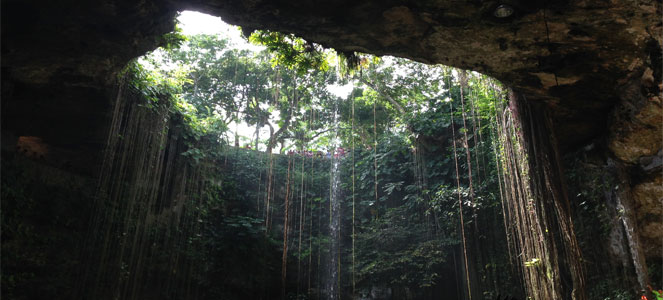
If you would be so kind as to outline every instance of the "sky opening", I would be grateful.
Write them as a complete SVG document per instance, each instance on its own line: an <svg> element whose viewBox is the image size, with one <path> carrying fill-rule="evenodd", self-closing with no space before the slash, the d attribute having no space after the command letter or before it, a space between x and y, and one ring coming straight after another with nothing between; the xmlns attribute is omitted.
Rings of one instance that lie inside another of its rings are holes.
<svg viewBox="0 0 663 300"><path fill-rule="evenodd" d="M219 35L226 38L230 41L230 47L235 49L246 50L256 53L266 49L264 46L254 45L247 41L243 36L239 27L226 23L219 17L214 16L194 11L181 11L177 19L183 34L188 36L202 34ZM230 143L234 138L235 131L240 137L240 145L249 144L251 139L255 134L254 128L250 127L243 121L238 124L234 123L228 124L229 130L226 137ZM345 99L351 92L353 88L352 82L345 85L331 85L327 86L328 91L338 97ZM266 127L261 130L261 136L268 136L268 130Z"/></svg>

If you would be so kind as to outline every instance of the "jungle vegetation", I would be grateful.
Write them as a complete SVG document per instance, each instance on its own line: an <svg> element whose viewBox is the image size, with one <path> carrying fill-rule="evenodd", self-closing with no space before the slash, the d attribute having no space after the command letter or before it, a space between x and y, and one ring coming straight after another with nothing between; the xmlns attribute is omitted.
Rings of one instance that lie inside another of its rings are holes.
<svg viewBox="0 0 663 300"><path fill-rule="evenodd" d="M544 298L561 290L548 282L570 282L575 270L557 270L541 242L549 229L531 223L542 210L529 196L527 161L516 116L512 114L507 89L489 76L439 65L427 65L400 58L336 52L288 34L256 30L247 40L265 47L260 51L236 48L224 35L183 35L177 31L163 37L163 47L131 62L118 78L117 102L101 178L95 187L93 204L78 199L80 215L67 216L66 226L88 229L80 260L61 260L71 275L78 296L85 298L111 294L118 299L374 299L388 295L394 299L495 299L499 296ZM596 236L607 235L613 223L596 190L601 175L579 166L568 173L570 181L582 176L593 179L578 187L576 217L584 220L578 231L579 247L587 258L600 259L607 252L596 245ZM47 243L49 233L38 234L28 218L49 219L31 215L30 185L17 170L15 176L3 177L3 228L16 228L3 236L33 236L34 243ZM14 273L2 278L3 294L8 295L29 285L34 271L20 268L24 261L46 267L48 262L40 253L21 253L10 244L3 246L3 268ZM633 299L634 293L620 275L600 266L588 265L586 292L589 299ZM63 284L54 278L34 290L35 295L60 289ZM330 279L339 292L329 298ZM68 198L67 191L53 193L55 199ZM333 92L340 87L347 87L347 94Z"/></svg>

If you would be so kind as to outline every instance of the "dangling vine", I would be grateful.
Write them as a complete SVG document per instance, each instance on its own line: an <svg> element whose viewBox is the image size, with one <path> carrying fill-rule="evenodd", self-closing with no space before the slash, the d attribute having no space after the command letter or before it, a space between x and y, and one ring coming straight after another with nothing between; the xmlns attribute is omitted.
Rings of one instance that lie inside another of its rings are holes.
<svg viewBox="0 0 663 300"><path fill-rule="evenodd" d="M464 218L463 213L462 195L460 185L460 175L458 166L458 162L456 140L455 130L453 109L453 105L450 100L450 115L452 134L452 139L456 176L457 191L459 208L459 212L463 252L465 267L465 277L467 285L468 298L471 300L472 299L471 290L471 284L469 274L469 268L467 252L467 246L465 234ZM450 84L447 85L450 87Z"/></svg>

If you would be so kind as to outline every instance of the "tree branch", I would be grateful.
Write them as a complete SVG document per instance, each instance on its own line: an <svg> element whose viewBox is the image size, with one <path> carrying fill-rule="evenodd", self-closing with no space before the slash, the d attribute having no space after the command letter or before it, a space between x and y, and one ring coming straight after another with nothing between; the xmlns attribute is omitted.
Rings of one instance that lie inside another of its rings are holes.
<svg viewBox="0 0 663 300"><path fill-rule="evenodd" d="M388 94L378 87L365 79L362 77L360 77L359 80L388 100L396 109L401 115L405 115L405 111L403 107Z"/></svg>

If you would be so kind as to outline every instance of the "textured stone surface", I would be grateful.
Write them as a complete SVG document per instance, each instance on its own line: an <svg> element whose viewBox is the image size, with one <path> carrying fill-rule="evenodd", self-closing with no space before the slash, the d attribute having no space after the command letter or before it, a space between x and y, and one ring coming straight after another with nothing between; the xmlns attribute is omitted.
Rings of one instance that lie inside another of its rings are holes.
<svg viewBox="0 0 663 300"><path fill-rule="evenodd" d="M623 161L630 163L636 163L640 157L653 156L663 148L663 104L661 95L640 95L641 86L631 87L636 91L631 94L630 101L620 103L614 113L614 117L609 140L609 147L616 157Z"/></svg>
<svg viewBox="0 0 663 300"><path fill-rule="evenodd" d="M636 206L636 213L640 234L644 247L645 256L652 257L660 256L663 248L663 179L660 177L636 185L633 189L634 198L638 200Z"/></svg>
<svg viewBox="0 0 663 300"><path fill-rule="evenodd" d="M159 36L172 29L176 12L171 8L144 1L96 1L92 2L68 1L9 1L2 2L2 136L33 136L41 139L44 143L60 149L58 159L46 163L93 175L98 172L97 167L106 138L110 112L115 90L113 86L117 73L129 60L155 47Z"/></svg>

